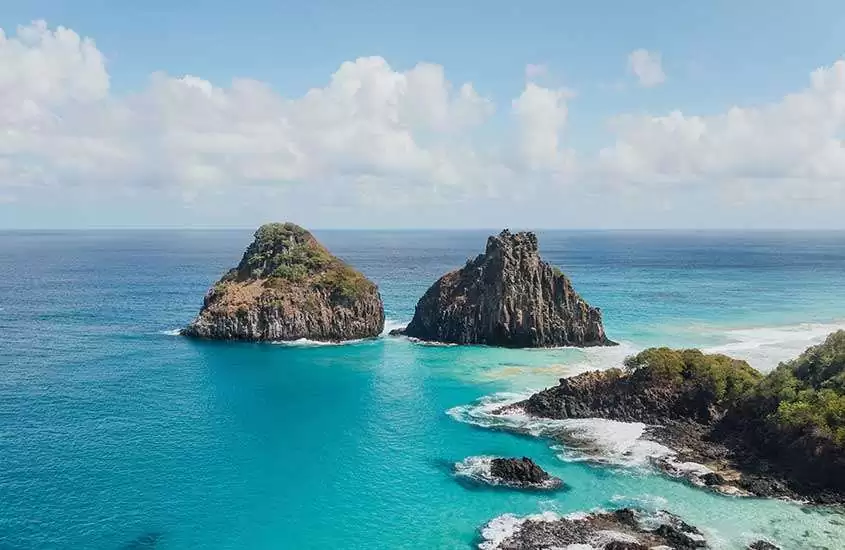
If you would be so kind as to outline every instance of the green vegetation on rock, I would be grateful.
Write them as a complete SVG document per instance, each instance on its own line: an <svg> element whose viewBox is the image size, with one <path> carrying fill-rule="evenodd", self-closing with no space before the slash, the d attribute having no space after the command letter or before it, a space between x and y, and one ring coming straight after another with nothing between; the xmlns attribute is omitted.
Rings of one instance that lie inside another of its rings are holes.
<svg viewBox="0 0 845 550"><path fill-rule="evenodd" d="M266 287L285 290L292 284L308 284L315 288L327 290L345 298L353 299L372 289L373 285L362 274L331 254L306 230L292 223L272 223L261 226L256 232L254 241L247 249L237 269L226 276L228 280L246 281L251 280L262 280Z"/></svg>
<svg viewBox="0 0 845 550"><path fill-rule="evenodd" d="M790 430L799 434L827 438L845 450L845 331L841 330L829 335L824 343L811 347L794 360L783 363L762 381L747 398L746 408L764 418L771 427Z"/></svg>
<svg viewBox="0 0 845 550"><path fill-rule="evenodd" d="M845 331L838 331L828 336L824 343L809 348L796 359L781 364L772 372L764 377L744 362L722 355L708 355L696 350L675 350L667 348L651 348L625 360L625 365L634 382L642 385L672 384L706 389L713 395L713 403L730 410L735 417L761 424L768 433L797 438L806 437L827 441L841 448L845 453Z"/></svg>
<svg viewBox="0 0 845 550"><path fill-rule="evenodd" d="M625 367L632 376L633 381L643 385L662 384L683 385L706 390L712 395L714 404L728 406L735 403L744 396L762 379L762 375L751 367L747 362L719 354L705 354L696 349L676 350L664 347L648 349L625 360Z"/></svg>

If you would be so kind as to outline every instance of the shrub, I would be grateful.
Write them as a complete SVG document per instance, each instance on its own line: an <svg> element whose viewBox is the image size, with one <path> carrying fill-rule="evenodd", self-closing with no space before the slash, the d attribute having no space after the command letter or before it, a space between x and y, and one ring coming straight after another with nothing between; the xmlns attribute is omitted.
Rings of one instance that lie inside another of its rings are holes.
<svg viewBox="0 0 845 550"><path fill-rule="evenodd" d="M762 376L744 361L738 360L719 354L705 354L696 349L676 350L664 347L648 349L625 360L625 367L636 383L643 385L658 384L683 385L693 389L703 389L712 394L715 403L727 406L736 402L748 393L758 383Z"/></svg>

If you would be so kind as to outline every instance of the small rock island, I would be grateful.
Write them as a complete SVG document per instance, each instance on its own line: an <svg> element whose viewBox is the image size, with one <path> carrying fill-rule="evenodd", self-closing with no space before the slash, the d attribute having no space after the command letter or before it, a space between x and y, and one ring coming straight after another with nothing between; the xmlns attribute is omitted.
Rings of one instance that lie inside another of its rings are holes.
<svg viewBox="0 0 845 550"><path fill-rule="evenodd" d="M563 481L559 478L551 475L543 469L528 457L516 458L481 456L474 456L465 459L455 464L455 475L469 479L476 483L525 490L556 490L563 488Z"/></svg>
<svg viewBox="0 0 845 550"><path fill-rule="evenodd" d="M528 457L516 458L503 458L499 457L491 460L490 465L491 476L504 484L519 488L550 489L561 488L562 480L549 474Z"/></svg>
<svg viewBox="0 0 845 550"><path fill-rule="evenodd" d="M506 229L499 234L488 238L485 252L467 263L464 267L446 274L431 286L419 301L412 320L406 328L391 333L429 341L459 344L481 344L500 347L525 348L568 346L593 346L614 345L605 334L600 310L591 306L575 292L569 279L558 269L543 261L539 256L537 236L531 232L512 233Z"/></svg>
<svg viewBox="0 0 845 550"><path fill-rule="evenodd" d="M341 341L379 336L384 328L384 312L382 300L376 285L359 272L333 255L306 230L292 223L272 223L261 226L254 234L254 240L246 250L238 266L225 274L207 293L198 317L180 332L186 336L219 340L286 341L305 339L320 341Z"/></svg>

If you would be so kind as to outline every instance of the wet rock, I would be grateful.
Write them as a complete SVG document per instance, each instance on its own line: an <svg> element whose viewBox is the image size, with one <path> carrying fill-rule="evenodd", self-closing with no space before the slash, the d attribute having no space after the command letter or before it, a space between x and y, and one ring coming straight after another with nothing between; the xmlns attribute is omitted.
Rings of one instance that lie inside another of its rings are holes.
<svg viewBox="0 0 845 550"><path fill-rule="evenodd" d="M468 458L454 465L454 471L458 476L470 479L474 482L490 485L532 490L553 490L561 488L563 484L562 480L549 474L528 457L512 458L478 456Z"/></svg>
<svg viewBox="0 0 845 550"><path fill-rule="evenodd" d="M759 540L750 544L748 547L749 550L780 550L779 547L769 542L763 540Z"/></svg>
<svg viewBox="0 0 845 550"><path fill-rule="evenodd" d="M484 550L544 550L581 545L604 550L642 550L660 547L672 548L676 550L693 550L707 547L706 539L698 529L684 522L676 516L664 511L652 514L632 509L623 509L613 512L561 517L551 514L521 518L506 516L495 519L482 529L482 536L485 540L478 547Z"/></svg>
<svg viewBox="0 0 845 550"><path fill-rule="evenodd" d="M716 472L709 472L705 474L700 476L699 478L705 485L710 486L721 486L726 484L727 480L720 474Z"/></svg>
<svg viewBox="0 0 845 550"><path fill-rule="evenodd" d="M550 475L529 458L523 456L521 459L515 458L496 458L491 461L491 475L505 483L512 486L529 488L534 487L551 488L559 486L562 484L561 480Z"/></svg>

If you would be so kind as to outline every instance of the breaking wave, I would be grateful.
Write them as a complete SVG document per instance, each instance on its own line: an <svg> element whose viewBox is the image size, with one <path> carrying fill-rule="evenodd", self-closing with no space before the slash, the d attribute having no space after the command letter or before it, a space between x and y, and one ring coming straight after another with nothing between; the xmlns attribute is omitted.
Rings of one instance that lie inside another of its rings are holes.
<svg viewBox="0 0 845 550"><path fill-rule="evenodd" d="M453 418L462 422L487 428L504 430L539 437L545 437L565 443L553 445L560 458L566 461L588 461L629 467L648 468L655 459L668 457L674 454L672 450L656 442L642 439L646 425L641 423L629 423L595 418L587 419L565 419L561 420L532 417L523 410L512 406L526 398L531 394L497 393L483 398L471 404L455 407L446 412ZM506 406L508 411L501 412Z"/></svg>

